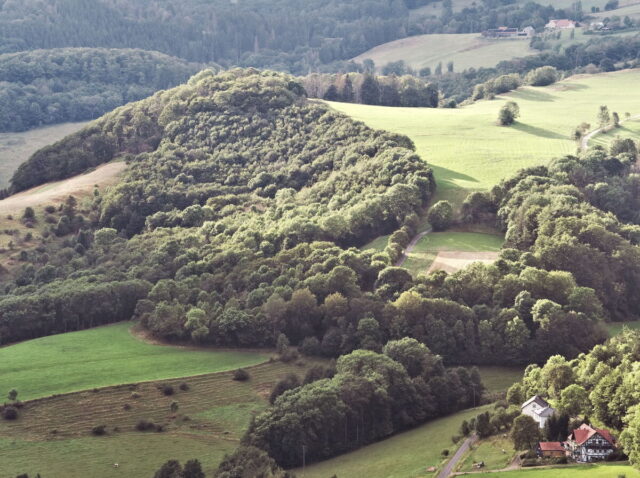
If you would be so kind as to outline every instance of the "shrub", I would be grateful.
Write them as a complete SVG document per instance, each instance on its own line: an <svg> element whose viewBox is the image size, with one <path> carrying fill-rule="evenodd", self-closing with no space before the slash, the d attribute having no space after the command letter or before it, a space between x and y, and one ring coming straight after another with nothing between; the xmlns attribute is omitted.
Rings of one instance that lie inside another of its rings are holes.
<svg viewBox="0 0 640 478"><path fill-rule="evenodd" d="M520 115L519 107L517 103L512 101L508 101L500 110L498 120L500 125L505 126L512 125L515 121Z"/></svg>
<svg viewBox="0 0 640 478"><path fill-rule="evenodd" d="M441 456L445 457L449 456L449 450L447 449L443 449L441 452Z"/></svg>
<svg viewBox="0 0 640 478"><path fill-rule="evenodd" d="M56 210L56 207L52 205L49 205L44 208L45 212L49 214L53 214Z"/></svg>
<svg viewBox="0 0 640 478"><path fill-rule="evenodd" d="M162 392L165 396L170 396L174 394L176 392L175 391L172 385L166 384L164 384L160 386L160 388Z"/></svg>
<svg viewBox="0 0 640 478"><path fill-rule="evenodd" d="M13 406L5 406L2 410L2 417L6 420L14 420L18 418L18 413L17 409Z"/></svg>
<svg viewBox="0 0 640 478"><path fill-rule="evenodd" d="M190 387L186 382L182 382L179 386L179 389L182 391L187 391L191 388Z"/></svg>
<svg viewBox="0 0 640 478"><path fill-rule="evenodd" d="M151 431L155 429L156 429L156 425L152 422L144 419L140 419L137 423L135 427L137 431Z"/></svg>
<svg viewBox="0 0 640 478"><path fill-rule="evenodd" d="M554 83L558 81L559 75L557 69L551 66L544 66L533 70L528 73L526 77L526 82L533 86L546 86Z"/></svg>
<svg viewBox="0 0 640 478"><path fill-rule="evenodd" d="M126 411L128 411L132 408L130 404L126 403L123 405L123 409Z"/></svg>
<svg viewBox="0 0 640 478"><path fill-rule="evenodd" d="M134 392L131 393L131 398L133 399L137 399L141 396L140 395L139 393L134 391Z"/></svg>
<svg viewBox="0 0 640 478"><path fill-rule="evenodd" d="M236 370L233 373L233 380L238 381L245 381L249 380L250 376L250 375L245 369L241 368Z"/></svg>
<svg viewBox="0 0 640 478"><path fill-rule="evenodd" d="M96 436L101 436L106 434L106 425L97 425L99 426L94 426L91 431L92 434Z"/></svg>
<svg viewBox="0 0 640 478"><path fill-rule="evenodd" d="M179 405L177 401L173 401L170 405L170 409L174 414L179 409Z"/></svg>
<svg viewBox="0 0 640 478"><path fill-rule="evenodd" d="M451 203L444 200L443 201L439 201L431 207L428 213L427 218L429 222L435 231L441 231L447 229L451 225L453 218L453 209Z"/></svg>
<svg viewBox="0 0 640 478"><path fill-rule="evenodd" d="M295 360L299 357L299 353L294 349L289 348L279 356L282 362L287 363L291 362Z"/></svg>

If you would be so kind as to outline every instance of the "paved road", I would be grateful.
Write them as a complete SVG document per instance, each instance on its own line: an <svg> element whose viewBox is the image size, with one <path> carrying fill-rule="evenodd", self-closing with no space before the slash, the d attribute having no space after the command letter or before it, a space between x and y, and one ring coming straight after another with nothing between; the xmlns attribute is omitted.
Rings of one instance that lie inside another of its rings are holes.
<svg viewBox="0 0 640 478"><path fill-rule="evenodd" d="M467 438L445 466L441 472L437 476L437 478L448 478L452 473L455 467L465 454L470 448L478 439L477 435L474 434Z"/></svg>
<svg viewBox="0 0 640 478"><path fill-rule="evenodd" d="M407 259L409 254L411 253L419 241L421 239L428 234L432 232L431 226L426 230L419 233L413 238L404 251L402 257L394 264L398 267L402 266Z"/></svg>

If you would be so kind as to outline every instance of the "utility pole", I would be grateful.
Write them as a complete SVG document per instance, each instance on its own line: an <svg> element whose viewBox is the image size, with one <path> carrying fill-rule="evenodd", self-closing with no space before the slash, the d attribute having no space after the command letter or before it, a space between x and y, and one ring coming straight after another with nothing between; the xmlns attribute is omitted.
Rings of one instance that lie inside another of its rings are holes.
<svg viewBox="0 0 640 478"><path fill-rule="evenodd" d="M302 454L303 466L302 477L306 476L305 475L306 461L306 445L302 445Z"/></svg>

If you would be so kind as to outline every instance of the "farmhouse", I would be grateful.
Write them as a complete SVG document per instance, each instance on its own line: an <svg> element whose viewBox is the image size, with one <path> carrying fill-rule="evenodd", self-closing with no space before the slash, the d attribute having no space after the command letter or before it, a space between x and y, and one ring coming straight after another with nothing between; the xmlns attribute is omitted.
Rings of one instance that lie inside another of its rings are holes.
<svg viewBox="0 0 640 478"><path fill-rule="evenodd" d="M544 26L549 30L553 30L572 29L577 27L577 22L567 19L556 19L548 21L550 22Z"/></svg>
<svg viewBox="0 0 640 478"><path fill-rule="evenodd" d="M537 395L526 401L521 407L522 414L530 416L538 423L540 428L543 428L548 418L554 415L555 411L546 400Z"/></svg>
<svg viewBox="0 0 640 478"><path fill-rule="evenodd" d="M482 32L482 36L489 38L526 38L534 36L535 30L533 27L529 26L520 31L518 28L512 28L503 26L498 28L486 30Z"/></svg>
<svg viewBox="0 0 640 478"><path fill-rule="evenodd" d="M610 454L613 453L617 445L615 439L608 430L593 428L586 424L582 424L579 428L574 430L569 436L566 445L569 455L578 462L589 462L603 460Z"/></svg>
<svg viewBox="0 0 640 478"><path fill-rule="evenodd" d="M564 446L561 442L538 442L536 449L536 453L538 457L562 457L566 455L566 450Z"/></svg>

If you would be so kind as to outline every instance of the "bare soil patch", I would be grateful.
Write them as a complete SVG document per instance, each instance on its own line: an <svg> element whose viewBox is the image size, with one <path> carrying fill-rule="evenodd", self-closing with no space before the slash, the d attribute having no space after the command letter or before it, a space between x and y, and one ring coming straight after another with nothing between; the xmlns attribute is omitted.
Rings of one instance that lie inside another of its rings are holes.
<svg viewBox="0 0 640 478"><path fill-rule="evenodd" d="M453 273L458 271L475 262L481 262L489 265L499 258L499 252L473 252L451 251L440 251L428 270L429 273L437 270L441 270L449 273Z"/></svg>

